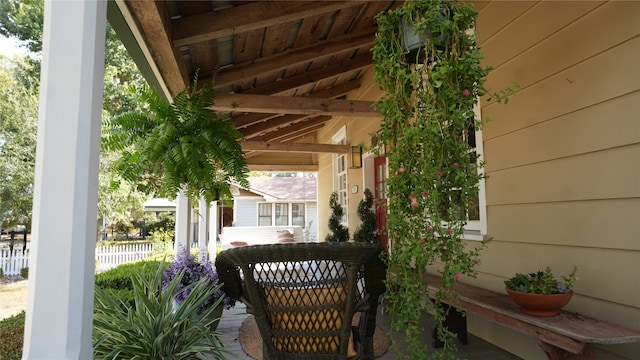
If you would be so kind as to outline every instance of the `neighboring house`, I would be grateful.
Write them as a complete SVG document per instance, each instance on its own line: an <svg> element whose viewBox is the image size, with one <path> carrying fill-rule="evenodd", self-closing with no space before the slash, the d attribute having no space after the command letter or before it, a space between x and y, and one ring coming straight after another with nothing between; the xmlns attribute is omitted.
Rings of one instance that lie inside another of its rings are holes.
<svg viewBox="0 0 640 360"><path fill-rule="evenodd" d="M246 189L235 185L232 191L234 200L233 213L233 227L258 226L300 226L309 231L309 240L317 239L318 230L317 211L317 179L305 177L249 177L250 186Z"/></svg>
<svg viewBox="0 0 640 360"><path fill-rule="evenodd" d="M477 136L477 151L486 162L486 180L480 191L480 212L467 233L467 244L473 246L479 239L493 239L482 255L478 276L473 285L504 292L503 281L517 272L528 272L550 266L558 273L567 273L576 264L579 268L575 296L565 309L640 330L640 90L640 1L473 1L479 13L476 28L485 63L494 67L485 85L496 92L516 82L521 86L506 105L480 103L481 117L492 119ZM345 221L352 233L359 223L356 210L364 188L381 188L388 173L385 159L365 153L362 168L346 167L349 145L370 145L380 121L361 107L362 101L375 101L383 95L374 81L369 49L375 32L373 15L400 2L298 2L285 17L281 2L189 2L109 1L109 21L130 50L147 81L169 98L184 87L196 71L209 75L218 64L216 109L228 112L247 140L243 145L251 169L262 171L317 171L318 239L326 236L330 193L337 190L347 210ZM90 333L91 321L93 298L93 247L85 241L95 235L95 189L97 182L100 112L100 83L103 60L101 53L106 9L94 10L105 3L89 2L46 2L42 87L34 204L34 235L39 236L33 259L25 333L28 358L63 357L68 352L80 353L79 358L91 358ZM523 358L538 359L545 357L534 339L469 315L469 331ZM640 343L597 347L597 359L637 359Z"/></svg>
<svg viewBox="0 0 640 360"><path fill-rule="evenodd" d="M313 241L318 239L317 202L317 179L309 177L249 177L249 188L244 188L236 184L232 185L233 205L230 207L217 203L218 221L211 224L217 224L218 235L227 227L241 227L276 226L280 227L293 226L300 227L300 241L304 238ZM154 198L144 202L144 210L148 212L155 212L176 211L176 202L166 199ZM193 212L190 217L191 221L190 239L196 242L199 217Z"/></svg>

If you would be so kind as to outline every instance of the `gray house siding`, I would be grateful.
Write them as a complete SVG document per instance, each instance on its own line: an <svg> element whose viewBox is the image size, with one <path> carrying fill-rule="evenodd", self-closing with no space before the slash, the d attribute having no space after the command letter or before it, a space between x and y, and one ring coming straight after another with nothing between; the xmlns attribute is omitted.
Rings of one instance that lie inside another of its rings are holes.
<svg viewBox="0 0 640 360"><path fill-rule="evenodd" d="M238 197L234 199L234 226L257 226L257 203L265 200L261 197L255 196L257 197Z"/></svg>

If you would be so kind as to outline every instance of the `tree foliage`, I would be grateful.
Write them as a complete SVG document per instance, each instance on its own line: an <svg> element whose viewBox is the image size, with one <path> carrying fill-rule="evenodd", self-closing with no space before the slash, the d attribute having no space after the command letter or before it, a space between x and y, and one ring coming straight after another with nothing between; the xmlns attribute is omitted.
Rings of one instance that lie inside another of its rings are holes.
<svg viewBox="0 0 640 360"><path fill-rule="evenodd" d="M12 226L19 222L29 223L31 216L35 158L35 150L37 122L38 87L24 87L24 77L29 75L32 64L24 59L16 58L12 60L0 57L0 205L0 215L3 221L2 227Z"/></svg>
<svg viewBox="0 0 640 360"><path fill-rule="evenodd" d="M119 152L120 158L114 162L114 169L126 180L136 184L138 190L150 193L157 193L164 197L174 198L180 190L185 189L186 196L195 201L203 196L208 202L219 199L231 197L229 183L234 180L244 186L248 186L247 176L248 170L242 149L238 141L241 137L232 122L225 120L220 114L208 109L213 103L215 97L212 82L198 91L196 80L193 85L176 94L172 103L168 103L156 92L147 86L137 89L144 107L143 111L129 112L104 121L105 133L103 137L103 145L105 149Z"/></svg>
<svg viewBox="0 0 640 360"><path fill-rule="evenodd" d="M28 125L21 128L12 127L4 130L12 133L9 146L16 148L24 147L23 151L34 157L38 101L37 97L40 74L40 53L42 49L42 41L44 0L0 0L0 34L18 39L31 52L31 56L7 60L13 74L13 82L12 87L0 89L3 99L14 99L19 105L12 107L3 105L1 111L5 114L17 114L13 117L21 118L20 112L33 114L33 126ZM103 117L109 117L140 108L138 96L126 90L132 85L139 86L145 83L137 68L112 28L107 24L105 56L105 68L103 100ZM141 217L143 200L146 195L137 191L133 187L123 183L118 174L112 170L112 163L116 153L102 151L100 161L98 215L109 222L130 222ZM21 208L26 208L30 213L32 192L31 187L19 186L17 180L5 185L4 194L20 193L25 203L20 208L5 201L1 207L22 213ZM25 172L30 171L30 176L23 176L31 184L33 180L33 165L19 167ZM19 95L26 91L35 95L33 97ZM21 143L12 139L32 139ZM23 133L29 134L26 138Z"/></svg>

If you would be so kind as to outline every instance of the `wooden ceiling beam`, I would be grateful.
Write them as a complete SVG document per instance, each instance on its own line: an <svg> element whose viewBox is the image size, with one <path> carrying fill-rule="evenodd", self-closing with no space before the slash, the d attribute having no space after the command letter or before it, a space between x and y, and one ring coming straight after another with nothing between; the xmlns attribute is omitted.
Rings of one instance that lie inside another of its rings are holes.
<svg viewBox="0 0 640 360"><path fill-rule="evenodd" d="M318 165L302 165L304 164L296 165L274 164L252 164L248 163L247 166L250 171L259 171L272 172L276 171L285 172L300 172L298 171L307 172L316 172L320 169Z"/></svg>
<svg viewBox="0 0 640 360"><path fill-rule="evenodd" d="M250 137L252 135L259 134L268 130L275 128L279 126L285 126L297 121L300 121L309 116L306 115L292 114L272 118L268 120L258 123L252 125L239 130L242 135L246 137Z"/></svg>
<svg viewBox="0 0 640 360"><path fill-rule="evenodd" d="M263 137L265 141L272 141L276 140L280 142L290 142L304 137L310 134L315 133L320 129L324 127L326 123L320 123L309 127L305 127L301 129L296 131L292 131L288 129L285 131L276 131L272 132L265 136L260 138L262 141Z"/></svg>
<svg viewBox="0 0 640 360"><path fill-rule="evenodd" d="M287 132L296 131L306 127L307 127L328 121L333 117L327 116L320 116L311 118L305 121L299 121L294 124L290 124L294 121L304 119L305 116L293 115L286 115L279 118L272 119L263 123L249 127L239 131L247 138L258 136L261 133L273 129L275 133L277 131ZM275 130L278 126L281 126L279 130ZM293 121L294 117L298 117Z"/></svg>
<svg viewBox="0 0 640 360"><path fill-rule="evenodd" d="M245 127L261 123L268 120L279 116L278 114L268 113L246 113L248 114L239 115L230 119L235 125L237 129L245 128Z"/></svg>
<svg viewBox="0 0 640 360"><path fill-rule="evenodd" d="M362 5L363 1L260 1L222 10L208 12L197 15L183 17L173 20L173 45L177 47L199 42L216 39L227 36L298 20L298 19L330 12L353 6Z"/></svg>
<svg viewBox="0 0 640 360"><path fill-rule="evenodd" d="M186 74L188 73L186 65L179 52L172 44L171 40L172 24L166 6L164 2L146 1L127 1L126 4L138 23L141 31L144 36L168 89L172 96L185 88L190 82Z"/></svg>
<svg viewBox="0 0 640 360"><path fill-rule="evenodd" d="M233 66L220 72L215 78L215 86L225 86L246 79L252 78L263 74L276 72L289 67L308 63L313 61L318 58L327 58L333 55L350 51L362 47L370 48L373 44L375 36L373 31L369 30L359 33L342 36L334 40L322 42L311 46L289 50L279 54L258 59Z"/></svg>
<svg viewBox="0 0 640 360"><path fill-rule="evenodd" d="M325 144L305 143L285 143L261 141L245 141L240 142L243 151L257 151L280 152L290 152L313 153L348 153L350 145Z"/></svg>
<svg viewBox="0 0 640 360"><path fill-rule="evenodd" d="M322 68L286 78L276 82L251 89L243 92L245 94L267 95L280 93L324 80L348 72L364 68L371 65L373 61L370 52L342 62L330 65Z"/></svg>
<svg viewBox="0 0 640 360"><path fill-rule="evenodd" d="M373 101L328 99L305 97L293 97L237 94L216 94L215 104L208 108L215 111L231 111L248 112L297 114L358 117L369 117L376 118L380 116L373 108Z"/></svg>

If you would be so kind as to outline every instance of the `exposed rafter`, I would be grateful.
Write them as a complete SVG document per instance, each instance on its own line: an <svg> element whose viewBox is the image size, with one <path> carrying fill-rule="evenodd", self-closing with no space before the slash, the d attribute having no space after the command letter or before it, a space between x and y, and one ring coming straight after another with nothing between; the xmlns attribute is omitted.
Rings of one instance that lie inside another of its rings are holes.
<svg viewBox="0 0 640 360"><path fill-rule="evenodd" d="M256 112L263 113L303 114L312 115L343 116L362 117L379 117L378 113L372 107L373 102L367 101L327 99L306 97L292 97L234 94L217 94L214 106L210 106L210 110L223 111Z"/></svg>
<svg viewBox="0 0 640 360"><path fill-rule="evenodd" d="M213 11L197 15L179 18L173 21L174 31L173 43L176 47L198 42L220 38L226 36L263 28L292 21L297 19L338 10L351 6L362 5L362 1L317 1L313 2L307 1L260 1L253 3L217 11Z"/></svg>
<svg viewBox="0 0 640 360"><path fill-rule="evenodd" d="M281 152L291 152L314 153L348 153L350 146L348 145L325 144L305 143L283 143L277 142L255 141L243 141L241 143L243 151L258 151Z"/></svg>

